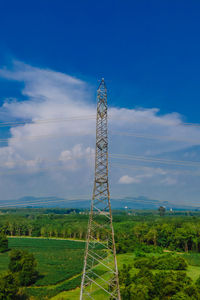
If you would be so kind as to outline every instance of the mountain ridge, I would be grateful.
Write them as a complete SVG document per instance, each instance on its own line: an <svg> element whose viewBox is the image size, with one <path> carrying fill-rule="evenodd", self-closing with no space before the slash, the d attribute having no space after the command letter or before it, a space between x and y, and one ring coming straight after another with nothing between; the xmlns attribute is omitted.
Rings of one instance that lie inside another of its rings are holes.
<svg viewBox="0 0 200 300"><path fill-rule="evenodd" d="M16 207L52 207L69 208L88 209L90 208L91 200L89 199L78 199L74 200L67 199L60 197L43 197L25 196L15 200L0 200L0 207L11 207L9 208ZM139 196L137 197L126 197L117 199L115 198L111 198L111 203L112 209L158 209L159 206L164 206L168 209L200 209L200 207L193 205L178 204L167 201L158 200L149 198L144 196Z"/></svg>

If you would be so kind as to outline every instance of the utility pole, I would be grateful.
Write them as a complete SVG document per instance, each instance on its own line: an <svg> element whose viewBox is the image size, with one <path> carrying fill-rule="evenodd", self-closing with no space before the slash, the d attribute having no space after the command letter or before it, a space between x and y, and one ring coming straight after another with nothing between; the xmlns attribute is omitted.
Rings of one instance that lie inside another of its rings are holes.
<svg viewBox="0 0 200 300"><path fill-rule="evenodd" d="M114 232L112 222L112 216L110 200L108 177L108 140L107 117L107 91L104 79L102 79L97 92L97 107L96 130L96 143L95 166L95 175L93 193L88 228L88 233L85 254L80 296L80 300L91 299L97 299L96 295L103 300L110 299L114 299L121 300L120 293L119 284L117 263L114 236Z"/></svg>

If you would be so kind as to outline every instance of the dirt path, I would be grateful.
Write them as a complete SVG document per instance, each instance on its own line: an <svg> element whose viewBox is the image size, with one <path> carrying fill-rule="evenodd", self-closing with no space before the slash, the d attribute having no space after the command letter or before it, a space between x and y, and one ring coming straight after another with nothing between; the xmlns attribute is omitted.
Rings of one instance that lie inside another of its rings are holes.
<svg viewBox="0 0 200 300"><path fill-rule="evenodd" d="M182 255L186 253L182 252L175 252L170 250L164 249L163 252L168 253L173 253L171 252Z"/></svg>

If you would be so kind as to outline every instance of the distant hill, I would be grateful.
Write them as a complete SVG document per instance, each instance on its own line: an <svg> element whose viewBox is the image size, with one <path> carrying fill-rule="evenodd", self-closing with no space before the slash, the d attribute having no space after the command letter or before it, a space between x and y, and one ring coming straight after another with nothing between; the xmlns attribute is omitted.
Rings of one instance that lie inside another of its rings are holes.
<svg viewBox="0 0 200 300"><path fill-rule="evenodd" d="M37 197L28 196L13 200L0 200L0 207L6 206L7 207L53 207L68 208L89 209L90 207L91 199L86 200L82 199L73 200L55 197ZM122 209L126 207L129 209L156 209L160 206L164 206L168 209L172 208L175 209L200 209L200 207L198 207L187 205L183 205L172 203L173 202L155 200L142 196L137 197L127 197L120 199L111 199L111 203L112 209Z"/></svg>

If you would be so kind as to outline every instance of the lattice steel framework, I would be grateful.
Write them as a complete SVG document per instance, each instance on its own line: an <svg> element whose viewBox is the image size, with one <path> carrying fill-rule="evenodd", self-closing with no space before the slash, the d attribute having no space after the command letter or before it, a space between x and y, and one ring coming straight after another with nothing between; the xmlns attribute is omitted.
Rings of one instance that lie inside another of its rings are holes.
<svg viewBox="0 0 200 300"><path fill-rule="evenodd" d="M81 288L80 296L80 300L87 299L121 299L120 294L118 276L118 272L114 236L114 232L112 222L112 216L110 200L108 177L108 141L107 118L107 91L104 80L103 78L97 91L97 108L96 131L96 144L95 167L95 176L92 201L88 227L88 235L87 239Z"/></svg>

